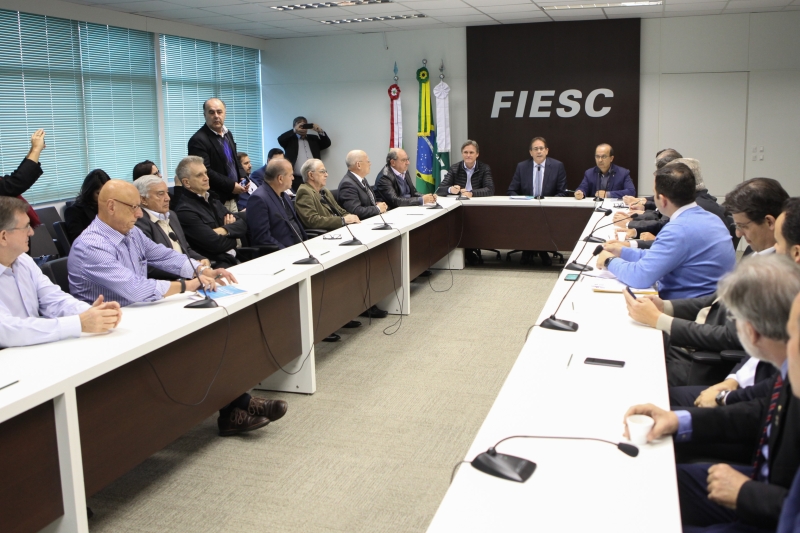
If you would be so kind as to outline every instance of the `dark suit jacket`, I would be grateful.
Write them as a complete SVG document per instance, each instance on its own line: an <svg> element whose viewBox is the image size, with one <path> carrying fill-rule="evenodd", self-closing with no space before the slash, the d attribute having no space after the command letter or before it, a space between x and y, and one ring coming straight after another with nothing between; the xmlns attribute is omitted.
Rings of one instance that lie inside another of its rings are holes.
<svg viewBox="0 0 800 533"><path fill-rule="evenodd" d="M800 529L800 471L798 471L787 497L784 502L779 524L776 533L797 533Z"/></svg>
<svg viewBox="0 0 800 533"><path fill-rule="evenodd" d="M158 224L152 221L149 213L145 211L142 217L136 220L136 226L151 240L168 248L172 249L172 243L168 236ZM190 258L200 261L206 258L192 249L187 242L184 232L177 215L174 211L170 211L169 224L173 232L176 236L183 253L188 255ZM173 274L166 272L151 265L148 265L148 278L170 280L176 280L180 278Z"/></svg>
<svg viewBox="0 0 800 533"><path fill-rule="evenodd" d="M98 214L97 206L93 207L75 203L65 208L64 215L67 235L73 243L78 237L91 223Z"/></svg>
<svg viewBox="0 0 800 533"><path fill-rule="evenodd" d="M792 396L791 387L787 379L782 388L778 403L780 407L773 419L769 440L769 484L750 480L741 487L736 504L736 512L743 522L765 528L775 528L783 503L800 464L800 401ZM769 401L769 395L752 400L712 409L702 408L689 408L692 418L692 441L716 443L731 442L752 445L754 452L764 428Z"/></svg>
<svg viewBox="0 0 800 533"><path fill-rule="evenodd" d="M299 187L295 200L295 209L300 220L305 228L312 229L323 229L329 231L339 228L343 226L343 216L349 214L336 201L331 192L327 189L323 189L319 192L315 191L309 184L304 184ZM333 213L322 203L321 198L323 194L327 202L333 209Z"/></svg>
<svg viewBox="0 0 800 533"><path fill-rule="evenodd" d="M612 164L609 170L611 174L607 188L607 197L612 198L621 198L626 195L635 196L636 192L628 169ZM585 196L594 196L599 189L598 187L600 180L600 169L596 166L585 171L583 179L581 183L577 189L583 192Z"/></svg>
<svg viewBox="0 0 800 533"><path fill-rule="evenodd" d="M233 224L223 225L225 215L230 213L213 194L209 195L208 201L198 195L188 191L184 191L180 202L175 209L189 245L198 253L217 263L223 267L238 264L238 260L226 252L236 247L236 239L244 238L247 234L247 222L240 214L236 214L237 219ZM228 230L228 235L220 235L212 230L222 227Z"/></svg>
<svg viewBox="0 0 800 533"><path fill-rule="evenodd" d="M565 196L566 186L566 173L563 165L560 161L550 158L546 158L545 163L544 175L542 182L542 196L557 196L561 197ZM533 196L533 182L534 162L532 158L518 164L507 193L508 196L522 195L525 196Z"/></svg>
<svg viewBox="0 0 800 533"><path fill-rule="evenodd" d="M210 189L216 193L221 202L225 202L238 196L231 193L235 184L246 178L246 174L236 154L237 150L232 133L228 130L226 137L231 146L238 174L238 178L235 183L229 178L227 168L225 153L220 141L220 137L204 124L190 139L188 143L188 155L198 156L203 158L209 178Z"/></svg>
<svg viewBox="0 0 800 533"><path fill-rule="evenodd" d="M14 172L9 175L4 175L0 181L0 196L19 197L24 200L20 195L26 192L37 180L43 174L40 164L29 159L25 158ZM29 204L27 212L33 227L37 227L40 223L39 219L33 208Z"/></svg>
<svg viewBox="0 0 800 533"><path fill-rule="evenodd" d="M408 170L405 173L404 179L410 194L410 198L405 198L401 196L401 191L397 181L397 177L387 164L376 177L375 185L377 190L377 201L384 201L387 205L388 209L393 209L397 207L416 206L421 205L420 201L421 195L416 189L412 181L411 176Z"/></svg>
<svg viewBox="0 0 800 533"><path fill-rule="evenodd" d="M748 401L764 396L770 396L774 382L774 378L778 371L772 364L762 361L758 363L756 370L754 385L741 388L731 391L725 399L726 405L732 405L739 402ZM736 373L742 364L750 358L745 358L742 362L733 369L730 373Z"/></svg>
<svg viewBox="0 0 800 533"><path fill-rule="evenodd" d="M735 320L721 301L716 301L716 294L706 296L697 298L671 300L674 318L671 329L670 342L673 346L693 348L697 350L705 350L717 352L724 350L743 350L738 338ZM711 307L704 324L695 323L699 311L706 307Z"/></svg>
<svg viewBox="0 0 800 533"><path fill-rule="evenodd" d="M471 181L473 197L494 196L494 186L490 166L476 159L476 168ZM447 196L450 186L459 185L463 190L467 181L467 175L462 161L452 165L452 166L440 184L437 194L441 196Z"/></svg>
<svg viewBox="0 0 800 533"><path fill-rule="evenodd" d="M645 232L649 232L655 235L669 222L669 218L658 212L647 211L636 220L632 220L628 225L628 228L637 230L637 236ZM729 230L734 237L735 229L731 230L733 222L732 216L726 212L722 206L718 204L716 198L708 193L707 189L701 189L696 192L695 200L701 208L718 216Z"/></svg>
<svg viewBox="0 0 800 533"><path fill-rule="evenodd" d="M367 191L360 183L360 181L352 172L348 171L344 176L339 184L338 193L339 203L347 212L355 214L362 220L379 215L381 210L374 204ZM376 197L375 201L378 201Z"/></svg>
<svg viewBox="0 0 800 533"><path fill-rule="evenodd" d="M299 141L293 129L284 133L277 138L278 142L285 152L284 157L294 165L298 157ZM319 135L313 134L308 134L306 138L313 157L320 160L321 151L331 146L331 138L326 134Z"/></svg>
<svg viewBox="0 0 800 533"><path fill-rule="evenodd" d="M297 244L297 238L288 221L282 201L268 183L257 189L251 196L247 207L248 220L250 220L249 231L250 245L264 245L269 244L274 245L281 249ZM300 232L302 240L306 240L307 236L295 211L291 197L286 192L282 193L283 202L290 207Z"/></svg>

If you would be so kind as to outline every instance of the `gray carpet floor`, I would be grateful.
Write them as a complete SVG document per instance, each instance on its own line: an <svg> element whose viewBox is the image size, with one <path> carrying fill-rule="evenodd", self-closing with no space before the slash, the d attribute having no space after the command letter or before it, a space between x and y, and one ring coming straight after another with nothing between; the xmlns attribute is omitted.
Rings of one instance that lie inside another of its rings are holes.
<svg viewBox="0 0 800 533"><path fill-rule="evenodd" d="M526 332L538 315L557 278L558 268L520 267L518 263L497 262L485 255L486 264L453 273L451 289L440 293L451 285L450 271L439 271L412 284L412 315L404 317L396 334L386 335L397 317L364 322L363 328L340 331L342 342L316 345L317 393L311 396L255 391L257 395L285 399L290 405L285 417L261 430L228 439L216 436L216 416L208 419L90 499L88 503L95 513L89 528L96 533L153 532L420 532L426 529L447 490L453 466L463 458L523 345Z"/></svg>

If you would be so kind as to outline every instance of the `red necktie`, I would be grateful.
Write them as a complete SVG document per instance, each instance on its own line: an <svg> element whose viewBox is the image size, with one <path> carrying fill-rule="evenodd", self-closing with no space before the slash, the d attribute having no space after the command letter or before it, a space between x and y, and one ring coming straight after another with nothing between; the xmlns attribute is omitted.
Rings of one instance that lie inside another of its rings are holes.
<svg viewBox="0 0 800 533"><path fill-rule="evenodd" d="M773 416L775 412L778 398L779 398L783 382L781 374L778 374L773 388L764 428L760 439L758 445L752 478L755 480L766 481L761 475L761 471L767 459L763 454L763 450L768 438L768 430L771 424Z"/></svg>

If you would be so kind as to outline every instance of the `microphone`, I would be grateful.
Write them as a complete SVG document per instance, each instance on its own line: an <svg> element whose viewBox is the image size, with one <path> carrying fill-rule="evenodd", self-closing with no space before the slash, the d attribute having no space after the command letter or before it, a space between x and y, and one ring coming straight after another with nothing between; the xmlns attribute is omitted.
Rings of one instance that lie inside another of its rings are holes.
<svg viewBox="0 0 800 533"><path fill-rule="evenodd" d="M349 227L349 224L345 223L345 227L348 231L350 234L352 238L351 240L340 243L340 246L349 246L362 245L363 243L355 237Z"/></svg>
<svg viewBox="0 0 800 533"><path fill-rule="evenodd" d="M379 226L374 227L373 230L392 230L393 228L387 223L383 217L379 207L379 216L383 222L383 224ZM368 190L368 196L371 201L373 206L378 207L373 195ZM365 187L370 188L369 184L365 181Z"/></svg>
<svg viewBox="0 0 800 533"><path fill-rule="evenodd" d="M202 289L204 299L188 303L188 304L183 307L192 309L199 308L214 308L218 307L217 302L209 297L207 292L201 281L199 289ZM168 235L170 239L176 242L180 242L177 236L174 232L170 232ZM197 267L195 267L194 272L199 282L199 275L197 271ZM181 254L186 256L191 265L191 260L186 252Z"/></svg>
<svg viewBox="0 0 800 533"><path fill-rule="evenodd" d="M639 448L632 444L621 442L616 443L603 439L588 437L534 436L536 435L518 435L505 438L486 451L476 456L470 464L479 471L503 479L523 483L534 473L537 465L526 459L510 455L498 453L495 448L501 443L507 440L518 438L577 440L588 440L607 443L614 445L621 451L631 457L638 457Z"/></svg>
<svg viewBox="0 0 800 533"><path fill-rule="evenodd" d="M436 199L434 205L427 207L427 209L443 209L444 207L440 204L438 203L438 199Z"/></svg>
<svg viewBox="0 0 800 533"><path fill-rule="evenodd" d="M590 242L594 243L605 242L605 240L601 238L593 236L593 233L598 230L609 226L615 224L621 220L634 219L638 218L640 215L635 213L623 218L619 220L599 227L592 231L588 236L583 239L584 242ZM604 215L608 217L608 214Z"/></svg>
<svg viewBox="0 0 800 533"><path fill-rule="evenodd" d="M283 213L279 213L279 215L287 224L291 229L305 249L308 254L308 257L293 262L293 264L319 264L319 260L316 259L310 252L300 234L284 215Z"/></svg>

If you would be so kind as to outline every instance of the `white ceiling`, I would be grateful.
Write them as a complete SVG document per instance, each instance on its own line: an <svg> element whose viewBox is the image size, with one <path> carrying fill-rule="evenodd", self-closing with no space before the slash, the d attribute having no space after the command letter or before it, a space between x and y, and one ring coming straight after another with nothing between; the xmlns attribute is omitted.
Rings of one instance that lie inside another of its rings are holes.
<svg viewBox="0 0 800 533"><path fill-rule="evenodd" d="M303 0L70 0L73 3L100 7L117 11L190 24L265 39L319 36L335 34L367 33L403 30L552 21L624 18L651 18L800 10L800 0L663 0L663 5L653 6L578 9L553 11L543 11L544 7L556 5L560 6L591 3L587 0L399 0L392 3L279 12L269 7L299 3ZM372 16L409 15L416 13L425 14L425 18L403 20L327 25L319 21ZM605 0L612 3L632 0Z"/></svg>

